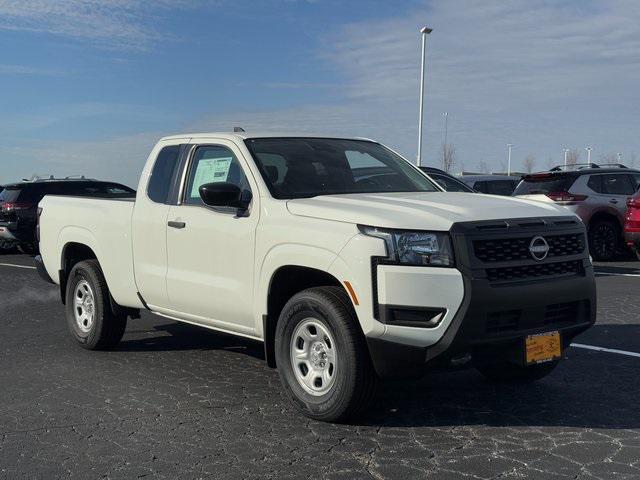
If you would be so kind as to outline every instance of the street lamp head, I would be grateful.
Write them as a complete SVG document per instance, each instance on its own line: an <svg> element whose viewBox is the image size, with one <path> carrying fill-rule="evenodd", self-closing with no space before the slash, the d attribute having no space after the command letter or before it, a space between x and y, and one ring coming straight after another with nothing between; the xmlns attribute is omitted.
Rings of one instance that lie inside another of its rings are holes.
<svg viewBox="0 0 640 480"><path fill-rule="evenodd" d="M425 26L426 27L424 27L420 29L420 33L425 34L429 34L434 30L430 28Z"/></svg>

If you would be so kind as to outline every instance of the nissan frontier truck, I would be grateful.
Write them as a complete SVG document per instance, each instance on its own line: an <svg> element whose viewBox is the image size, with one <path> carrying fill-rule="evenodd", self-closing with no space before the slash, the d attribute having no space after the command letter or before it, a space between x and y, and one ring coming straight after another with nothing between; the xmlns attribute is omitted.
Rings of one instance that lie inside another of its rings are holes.
<svg viewBox="0 0 640 480"><path fill-rule="evenodd" d="M180 135L162 138L152 150L141 175L135 200L46 196L39 205L37 269L44 278L58 285L71 335L80 346L90 350L115 348L122 337L128 320L144 309L163 317L263 342L267 365L277 368L284 392L296 408L313 419L342 422L365 409L381 379L414 377L436 367L465 363L478 369L489 380L505 382L528 382L543 378L556 367L573 338L594 323L596 311L595 282L583 224L575 215L552 204L472 193L446 193L406 159L379 143L364 139L279 135L253 135L242 132Z"/></svg>

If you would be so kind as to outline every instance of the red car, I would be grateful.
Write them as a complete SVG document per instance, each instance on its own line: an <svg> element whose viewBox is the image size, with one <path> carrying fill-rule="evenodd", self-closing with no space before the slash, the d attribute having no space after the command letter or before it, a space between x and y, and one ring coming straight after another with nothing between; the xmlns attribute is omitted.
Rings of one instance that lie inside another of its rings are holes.
<svg viewBox="0 0 640 480"><path fill-rule="evenodd" d="M635 195L627 200L627 211L624 226L624 230L625 240L627 244L634 252L639 261L640 259L640 189Z"/></svg>

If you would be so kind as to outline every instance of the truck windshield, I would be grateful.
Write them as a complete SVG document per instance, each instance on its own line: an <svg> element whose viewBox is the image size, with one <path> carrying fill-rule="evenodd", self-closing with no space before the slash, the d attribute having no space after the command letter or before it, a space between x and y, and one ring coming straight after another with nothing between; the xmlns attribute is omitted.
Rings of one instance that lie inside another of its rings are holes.
<svg viewBox="0 0 640 480"><path fill-rule="evenodd" d="M381 145L370 141L320 138L258 138L246 140L246 144L256 162L273 197L280 199L302 198L322 195L364 193L405 192L433 192L439 190L431 181L400 157Z"/></svg>

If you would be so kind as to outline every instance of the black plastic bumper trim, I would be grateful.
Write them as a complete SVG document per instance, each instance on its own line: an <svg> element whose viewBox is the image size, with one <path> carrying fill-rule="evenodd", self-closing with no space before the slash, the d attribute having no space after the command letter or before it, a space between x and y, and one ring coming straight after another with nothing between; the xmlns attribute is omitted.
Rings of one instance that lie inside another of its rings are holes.
<svg viewBox="0 0 640 480"><path fill-rule="evenodd" d="M37 272L41 278L43 280L48 283L55 284L55 283L51 278L45 268L44 265L41 255L37 255L34 259L35 265Z"/></svg>

